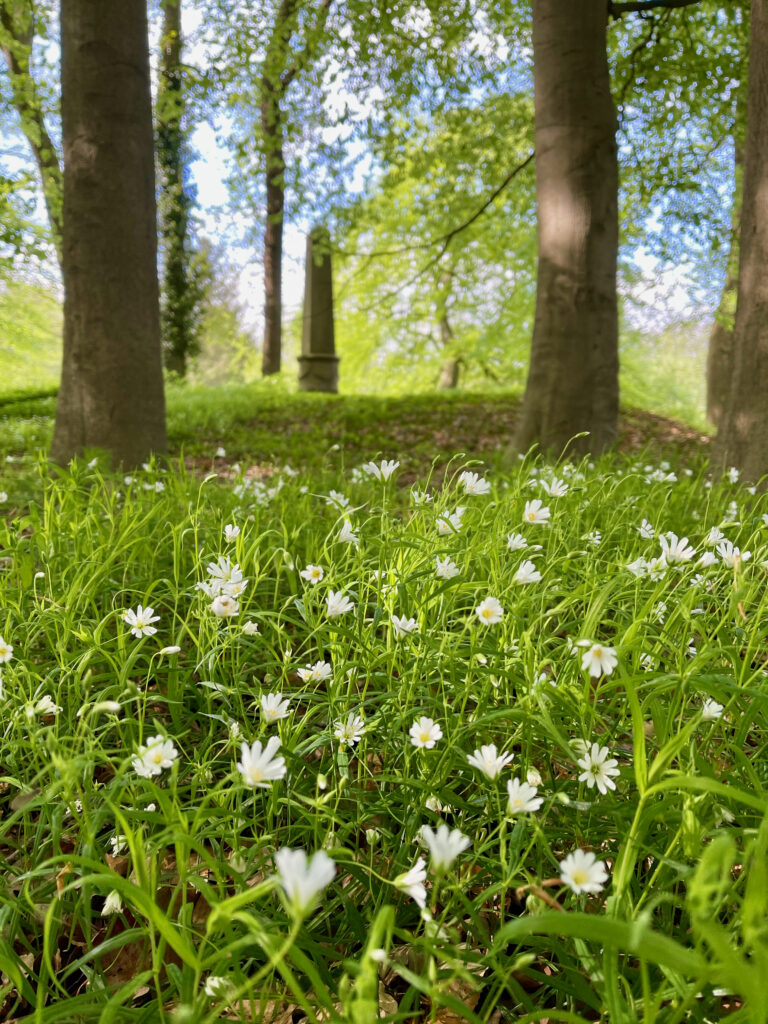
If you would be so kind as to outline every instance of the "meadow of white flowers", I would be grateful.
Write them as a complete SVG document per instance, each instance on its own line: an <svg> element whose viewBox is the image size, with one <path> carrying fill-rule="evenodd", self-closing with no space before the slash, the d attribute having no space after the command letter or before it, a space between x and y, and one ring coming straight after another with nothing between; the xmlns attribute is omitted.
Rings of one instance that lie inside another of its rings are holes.
<svg viewBox="0 0 768 1024"><path fill-rule="evenodd" d="M2 743L0 758L0 1018L41 1021L432 1021L643 1021L768 1020L767 648L768 501L731 474L712 484L703 471L615 458L592 466L522 461L513 474L450 467L443 480L401 486L398 460L372 461L343 476L277 472L270 478L198 479L153 467L125 479L103 474L95 462L44 479L44 497L22 513L0 516L0 648Z"/></svg>

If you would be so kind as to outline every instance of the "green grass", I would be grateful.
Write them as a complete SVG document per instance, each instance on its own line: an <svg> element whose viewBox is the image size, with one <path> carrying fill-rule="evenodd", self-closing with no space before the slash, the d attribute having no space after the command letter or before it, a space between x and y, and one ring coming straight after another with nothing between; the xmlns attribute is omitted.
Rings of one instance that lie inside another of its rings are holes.
<svg viewBox="0 0 768 1024"><path fill-rule="evenodd" d="M463 461L419 483L434 499L419 502L406 487L362 474L347 452L325 452L303 471L217 478L152 467L127 481L80 462L66 472L42 467L29 504L0 517L0 633L14 653L2 666L0 869L0 1018L36 1021L205 1022L303 1019L368 1024L382 1011L390 1021L681 1021L767 1021L768 689L764 664L768 500L726 480L707 488L701 461L670 468L623 456L559 469L567 493L547 496L552 470L527 460L510 473L492 472L490 495L467 495L457 475ZM313 903L300 911L276 880L275 853L283 847L330 856L336 873ZM242 744L279 736L285 772L263 787L250 787L238 767ZM561 862L576 849L591 850L605 868L605 885L591 895L577 894L561 881ZM237 562L246 580L234 616L218 618L204 589L215 562L228 571ZM418 837L443 822L472 841L444 871L437 870ZM604 794L579 779L583 743L607 747L619 771ZM245 393L224 411L199 407L192 418L225 445L245 412ZM627 564L656 557L665 531L690 537L696 554L635 576ZM530 778L542 803L533 813L509 814L506 782ZM491 742L514 757L493 779L472 768L467 755ZM751 557L699 566L715 526ZM582 668L583 640L616 650L616 667L594 677ZM149 737L170 740L168 764L149 777L136 769ZM425 910L396 883L422 856L426 861ZM438 723L443 734L430 750L413 746L411 727L423 715ZM156 633L135 637L123 615L139 605L154 608ZM266 722L260 700L270 692L290 701L285 718ZM334 733L351 714L364 720L358 740L341 744ZM547 526L527 521L524 504L537 497L552 510ZM485 626L475 611L488 596L502 604L500 621ZM335 618L328 615L329 592L342 592L354 607ZM346 407L307 400L297 421ZM458 531L439 531L437 517L465 506ZM515 575L528 557L542 574L539 582L518 583ZM452 558L458 571L450 580L436 576L436 558ZM300 575L306 564L322 566L324 578L314 585ZM415 619L416 630L398 637L393 616ZM346 517L359 538L357 545L338 539ZM347 512L327 499L332 488L347 495ZM719 717L703 717L707 700L720 706ZM523 534L526 548L509 549L513 533ZM241 529L228 541L225 523ZM640 533L645 518L656 536Z"/></svg>
<svg viewBox="0 0 768 1024"><path fill-rule="evenodd" d="M59 382L61 359L61 310L57 297L43 287L13 281L0 287L0 399L55 389Z"/></svg>

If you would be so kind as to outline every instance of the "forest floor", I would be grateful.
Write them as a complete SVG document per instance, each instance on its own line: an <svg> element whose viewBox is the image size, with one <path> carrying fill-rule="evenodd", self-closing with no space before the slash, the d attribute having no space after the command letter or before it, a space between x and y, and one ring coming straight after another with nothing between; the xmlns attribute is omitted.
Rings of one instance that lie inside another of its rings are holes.
<svg viewBox="0 0 768 1024"><path fill-rule="evenodd" d="M174 388L169 391L168 410L169 449L172 458L183 457L188 470L226 474L233 463L242 463L266 474L283 465L309 470L342 468L358 464L376 453L401 460L403 484L428 471L436 459L443 463L462 453L491 467L500 465L513 437L521 399L518 392L484 393L463 392L419 394L405 397L341 396L289 393L256 385L220 389ZM706 452L711 438L689 425L639 409L624 409L619 422L618 450L629 455L646 449L649 462L662 458L691 459ZM55 396L49 395L37 399L0 404L0 454L21 459L37 447L47 448L55 410ZM215 456L223 448L227 455Z"/></svg>

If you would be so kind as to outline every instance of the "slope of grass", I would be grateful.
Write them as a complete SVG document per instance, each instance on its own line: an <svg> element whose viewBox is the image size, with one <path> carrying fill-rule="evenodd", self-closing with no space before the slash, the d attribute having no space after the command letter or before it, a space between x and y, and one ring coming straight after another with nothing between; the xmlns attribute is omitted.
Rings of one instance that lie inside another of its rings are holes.
<svg viewBox="0 0 768 1024"><path fill-rule="evenodd" d="M49 290L36 285L19 282L9 282L0 286L0 399L55 389L59 382L61 359L61 308L58 299Z"/></svg>

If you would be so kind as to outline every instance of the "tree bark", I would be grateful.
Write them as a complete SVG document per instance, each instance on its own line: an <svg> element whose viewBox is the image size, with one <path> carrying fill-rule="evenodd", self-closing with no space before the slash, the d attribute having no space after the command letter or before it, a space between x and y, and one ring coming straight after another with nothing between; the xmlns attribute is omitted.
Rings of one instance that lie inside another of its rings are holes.
<svg viewBox="0 0 768 1024"><path fill-rule="evenodd" d="M59 264L61 263L62 220L61 216L62 194L62 173L56 148L47 130L40 98L30 65L31 50L34 37L34 9L31 0L0 0L0 26L2 33L0 45L8 68L13 105L19 117L22 131L30 147L40 178L46 210Z"/></svg>
<svg viewBox="0 0 768 1024"><path fill-rule="evenodd" d="M135 466L166 447L159 313L153 131L148 50L146 0L68 0L61 4L62 124L64 159L63 225L64 341L62 377L52 447L52 458L63 464L87 448L109 449L114 465Z"/></svg>
<svg viewBox="0 0 768 1024"><path fill-rule="evenodd" d="M733 336L733 369L727 401L713 453L713 465L717 470L733 465L740 470L744 480L758 481L768 473L768 405L765 398L768 387L768 199L768 0L752 0L747 98L747 120L740 228L738 296Z"/></svg>
<svg viewBox="0 0 768 1024"><path fill-rule="evenodd" d="M707 385L707 414L711 422L717 426L721 423L728 397L733 368L733 330L738 288L739 244L744 157L744 123L746 119L746 96L744 88L740 88L738 93L734 133L734 193L726 277L720 302L709 338L706 373Z"/></svg>
<svg viewBox="0 0 768 1024"><path fill-rule="evenodd" d="M533 26L535 107L535 157L537 184L539 256L536 305L530 366L523 406L514 445L517 450L526 450L534 443L557 455L568 450L600 452L613 443L618 426L618 327L616 281L618 233L616 118L611 92L606 50L607 4L591 0L533 0Z"/></svg>
<svg viewBox="0 0 768 1024"><path fill-rule="evenodd" d="M266 375L277 374L281 368L282 326L282 266L285 193L284 184L285 165L283 147L283 131L280 108L281 90L275 87L270 78L265 76L262 86L261 118L266 157L266 220L264 246L265 323L262 362L262 373Z"/></svg>
<svg viewBox="0 0 768 1024"><path fill-rule="evenodd" d="M190 272L189 216L192 200L185 182L186 163L183 119L185 104L182 58L182 0L161 0L163 23L161 39L157 108L158 163L160 174L160 212L162 247L163 285L161 307L161 329L165 366L172 372L182 377L186 375L188 360L197 350L195 323L196 308L201 297Z"/></svg>
<svg viewBox="0 0 768 1024"><path fill-rule="evenodd" d="M454 339L454 333L449 321L447 307L453 276L449 273L445 273L440 280L440 287L437 293L437 316L441 342L444 349L448 349ZM438 390L455 389L458 385L462 360L455 356L449 356L443 364L438 382Z"/></svg>

